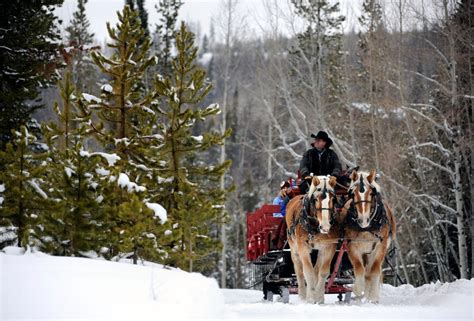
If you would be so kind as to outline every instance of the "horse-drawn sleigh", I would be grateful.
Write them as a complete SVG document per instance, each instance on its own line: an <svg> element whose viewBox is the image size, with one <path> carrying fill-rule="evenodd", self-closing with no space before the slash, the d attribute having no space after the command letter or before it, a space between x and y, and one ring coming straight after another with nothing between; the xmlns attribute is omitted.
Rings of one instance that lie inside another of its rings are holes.
<svg viewBox="0 0 474 321"><path fill-rule="evenodd" d="M289 303L289 293L298 293L303 300L312 303L324 303L324 294L337 294L340 301L350 302L352 291L358 300L364 298L372 302L378 302L382 267L391 239L395 237L396 226L390 207L382 200L380 187L375 180L375 170L368 173L354 170L349 174L350 182L345 186L338 184L333 176L316 176L312 178L309 192L305 195L295 195L288 203L285 217L279 217L280 208L276 205L265 205L254 212L247 214L247 258L252 266L252 280L262 284L265 300L273 300L273 294L279 294L283 302ZM288 239L284 246L274 247L272 243L282 219L286 221Z"/></svg>

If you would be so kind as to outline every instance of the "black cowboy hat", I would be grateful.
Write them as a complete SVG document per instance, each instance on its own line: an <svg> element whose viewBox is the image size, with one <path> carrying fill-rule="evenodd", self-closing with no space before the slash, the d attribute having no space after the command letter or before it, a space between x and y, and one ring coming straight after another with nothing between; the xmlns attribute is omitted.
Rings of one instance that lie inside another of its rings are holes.
<svg viewBox="0 0 474 321"><path fill-rule="evenodd" d="M320 131L316 134L318 135L311 134L311 137L315 139L321 139L325 141L326 141L326 148L329 148L333 143L333 142L329 137L327 133L323 131Z"/></svg>

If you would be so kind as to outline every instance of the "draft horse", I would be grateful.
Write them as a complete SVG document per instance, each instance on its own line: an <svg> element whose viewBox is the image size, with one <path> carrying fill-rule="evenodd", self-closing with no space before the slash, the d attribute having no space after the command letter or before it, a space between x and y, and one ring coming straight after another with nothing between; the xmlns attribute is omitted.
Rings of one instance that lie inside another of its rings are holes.
<svg viewBox="0 0 474 321"><path fill-rule="evenodd" d="M349 188L349 197L341 212L344 217L344 229L345 237L349 240L348 247L348 255L352 265L355 277L355 282L353 288L353 292L357 299L361 300L362 298L375 303L379 301L380 291L380 283L382 276L382 265L391 241L396 238L396 223L391 209L387 203L382 198L380 193L381 189L379 185L375 180L376 176L375 170L371 170L370 173L353 171L351 175L351 182Z"/></svg>
<svg viewBox="0 0 474 321"><path fill-rule="evenodd" d="M334 210L336 178L332 176L314 176L308 194L295 197L287 204L286 219L288 230L288 241L291 251L291 255L295 270L298 284L299 297L310 303L324 303L325 283L330 271L330 265L336 250L336 244L332 240L337 239L340 229L336 227L337 223ZM311 259L311 249L318 249L318 256L314 268Z"/></svg>

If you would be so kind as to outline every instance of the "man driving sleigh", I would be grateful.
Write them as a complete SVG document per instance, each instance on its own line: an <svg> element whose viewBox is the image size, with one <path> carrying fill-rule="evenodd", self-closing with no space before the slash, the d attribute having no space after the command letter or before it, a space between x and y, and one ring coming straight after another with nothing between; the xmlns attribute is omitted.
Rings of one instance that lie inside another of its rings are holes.
<svg viewBox="0 0 474 321"><path fill-rule="evenodd" d="M311 144L312 148L306 151L303 155L299 168L299 173L303 179L301 181L299 187L300 194L305 194L308 192L311 180L311 176L330 175L339 178L342 172L342 166L336 153L330 148L333 142L327 133L323 131L319 131L316 135L312 134L310 135L314 140ZM274 248L282 248L284 243L286 240L286 229L287 229L285 220L283 219L278 228L277 231L272 240L272 244ZM290 200L287 196L284 206L286 207L286 203Z"/></svg>
<svg viewBox="0 0 474 321"><path fill-rule="evenodd" d="M308 179L310 179L312 175L316 176L325 175L330 175L339 178L342 171L342 166L336 153L330 148L333 142L329 137L327 133L323 131L319 131L317 135L311 134L311 136L315 141L311 144L312 148L306 151L303 155L303 157L300 163L299 170L300 174L303 179L299 187L301 194L306 194L309 188L309 184Z"/></svg>

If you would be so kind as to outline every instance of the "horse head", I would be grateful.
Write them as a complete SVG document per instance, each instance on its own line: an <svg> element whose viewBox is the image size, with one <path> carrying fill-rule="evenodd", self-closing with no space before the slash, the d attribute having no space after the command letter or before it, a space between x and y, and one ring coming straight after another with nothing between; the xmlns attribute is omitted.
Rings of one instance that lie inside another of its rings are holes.
<svg viewBox="0 0 474 321"><path fill-rule="evenodd" d="M377 205L377 196L380 191L379 185L375 182L376 174L376 170L371 170L370 173L353 171L351 175L351 181L349 189L349 194L352 201L351 205L353 209L352 212L355 217L355 220L361 228L367 228L370 224Z"/></svg>
<svg viewBox="0 0 474 321"><path fill-rule="evenodd" d="M319 223L320 232L324 234L328 233L331 227L332 222L332 215L334 211L334 205L335 193L334 189L336 185L336 177L332 176L316 176L312 178L311 185L308 194L308 198L310 196L311 208L314 208L315 216Z"/></svg>

